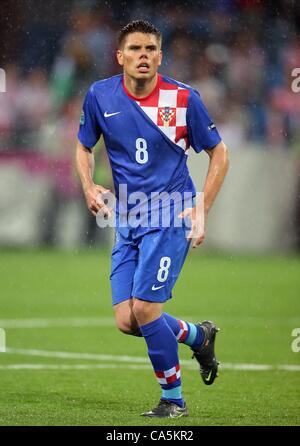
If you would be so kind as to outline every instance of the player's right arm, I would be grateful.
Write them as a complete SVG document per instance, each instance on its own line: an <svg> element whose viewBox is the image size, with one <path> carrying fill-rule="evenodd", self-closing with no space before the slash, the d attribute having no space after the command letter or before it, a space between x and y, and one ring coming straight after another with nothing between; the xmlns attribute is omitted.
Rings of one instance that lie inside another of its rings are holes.
<svg viewBox="0 0 300 446"><path fill-rule="evenodd" d="M110 192L102 186L95 184L93 180L94 166L95 163L94 158L93 149L100 137L102 132L96 115L95 85L93 84L88 91L84 100L82 113L80 119L80 125L78 134L78 138L76 150L76 165L78 174L80 178L88 209L89 209L95 217L101 208L104 214L111 216L111 212L105 205L102 198L103 193Z"/></svg>
<svg viewBox="0 0 300 446"><path fill-rule="evenodd" d="M92 213L95 217L101 208L105 215L107 213L110 217L110 211L105 205L101 197L103 193L109 192L110 191L100 185L95 184L93 180L94 164L95 164L93 152L89 148L85 147L78 139L76 150L76 166L77 170L82 186L88 208Z"/></svg>

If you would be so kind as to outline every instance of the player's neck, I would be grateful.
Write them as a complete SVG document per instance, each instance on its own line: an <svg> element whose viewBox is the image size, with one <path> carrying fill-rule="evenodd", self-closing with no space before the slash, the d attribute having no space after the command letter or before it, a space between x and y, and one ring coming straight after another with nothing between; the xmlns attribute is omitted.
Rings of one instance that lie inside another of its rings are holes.
<svg viewBox="0 0 300 446"><path fill-rule="evenodd" d="M129 76L125 73L124 74L124 83L125 87L131 95L137 98L142 98L148 96L155 88L157 84L158 78L158 74L156 73L154 77L151 79L135 79Z"/></svg>

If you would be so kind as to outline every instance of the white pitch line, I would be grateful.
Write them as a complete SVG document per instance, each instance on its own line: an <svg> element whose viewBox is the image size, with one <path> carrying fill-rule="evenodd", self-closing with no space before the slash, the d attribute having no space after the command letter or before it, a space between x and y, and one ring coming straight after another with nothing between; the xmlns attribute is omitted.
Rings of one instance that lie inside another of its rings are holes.
<svg viewBox="0 0 300 446"><path fill-rule="evenodd" d="M91 360L102 361L113 361L119 363L127 363L129 362L135 364L149 364L149 359L145 357L119 355L97 354L70 352L61 352L32 349L27 349L7 348L7 353L12 354L16 354L28 356L46 357L50 358L71 359ZM260 364L238 363L221 363L220 368L222 369L244 371L266 371L270 370L289 371L300 372L300 365L292 365L286 364L280 365ZM198 365L196 362L192 362L188 360L181 360L180 363L189 369L197 369Z"/></svg>
<svg viewBox="0 0 300 446"><path fill-rule="evenodd" d="M115 327L115 321L113 317L101 317L97 318L89 317L78 317L74 318L70 317L71 318L45 318L23 319L4 319L0 320L0 328L9 329L25 329L65 327L89 327L100 326ZM265 320L258 317L247 317L247 323L251 325L255 324L260 325L265 324ZM292 326L298 326L299 318L290 318L286 321ZM194 316L184 316L182 315L180 319L192 321L194 320ZM223 317L216 318L223 321L227 319ZM268 319L268 323L272 323L270 322L276 319ZM241 323L241 318L239 318L239 322Z"/></svg>
<svg viewBox="0 0 300 446"><path fill-rule="evenodd" d="M74 359L96 360L101 361L131 362L138 363L149 363L149 359L145 357L131 356L119 355L97 354L70 352L44 351L46 350L29 349L7 348L5 353L19 354L29 356L49 357L53 358Z"/></svg>
<svg viewBox="0 0 300 446"><path fill-rule="evenodd" d="M46 369L53 370L77 370L100 369L127 369L138 370L145 369L143 370L151 369L150 365L140 365L118 364L75 364L71 365L63 364L57 365L59 364L8 364L6 365L0 365L0 370L42 370Z"/></svg>

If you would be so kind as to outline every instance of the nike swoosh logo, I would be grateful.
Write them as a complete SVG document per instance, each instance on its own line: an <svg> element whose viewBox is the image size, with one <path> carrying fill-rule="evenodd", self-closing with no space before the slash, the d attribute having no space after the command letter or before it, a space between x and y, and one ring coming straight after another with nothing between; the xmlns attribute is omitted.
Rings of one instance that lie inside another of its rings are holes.
<svg viewBox="0 0 300 446"><path fill-rule="evenodd" d="M211 377L212 371L210 371L208 376L206 378L205 376L205 381L209 381Z"/></svg>
<svg viewBox="0 0 300 446"><path fill-rule="evenodd" d="M122 112L118 112L110 113L110 114L105 111L104 116L106 118L116 115L120 113Z"/></svg>
<svg viewBox="0 0 300 446"><path fill-rule="evenodd" d="M153 291L158 290L165 286L166 285L164 285L157 287L154 285L153 284L152 289Z"/></svg>

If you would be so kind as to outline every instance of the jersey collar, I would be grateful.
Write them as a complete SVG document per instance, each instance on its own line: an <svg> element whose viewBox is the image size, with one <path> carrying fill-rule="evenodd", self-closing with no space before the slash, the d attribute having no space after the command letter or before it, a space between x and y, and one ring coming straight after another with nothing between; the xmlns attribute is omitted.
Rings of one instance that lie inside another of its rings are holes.
<svg viewBox="0 0 300 446"><path fill-rule="evenodd" d="M136 97L131 94L125 86L124 81L124 77L123 75L122 81L122 85L125 92L127 96L136 101L141 102L142 102L149 99L152 96L156 95L156 94L159 89L162 79L162 75L158 74L157 78L157 82L156 85L150 94L144 97Z"/></svg>

